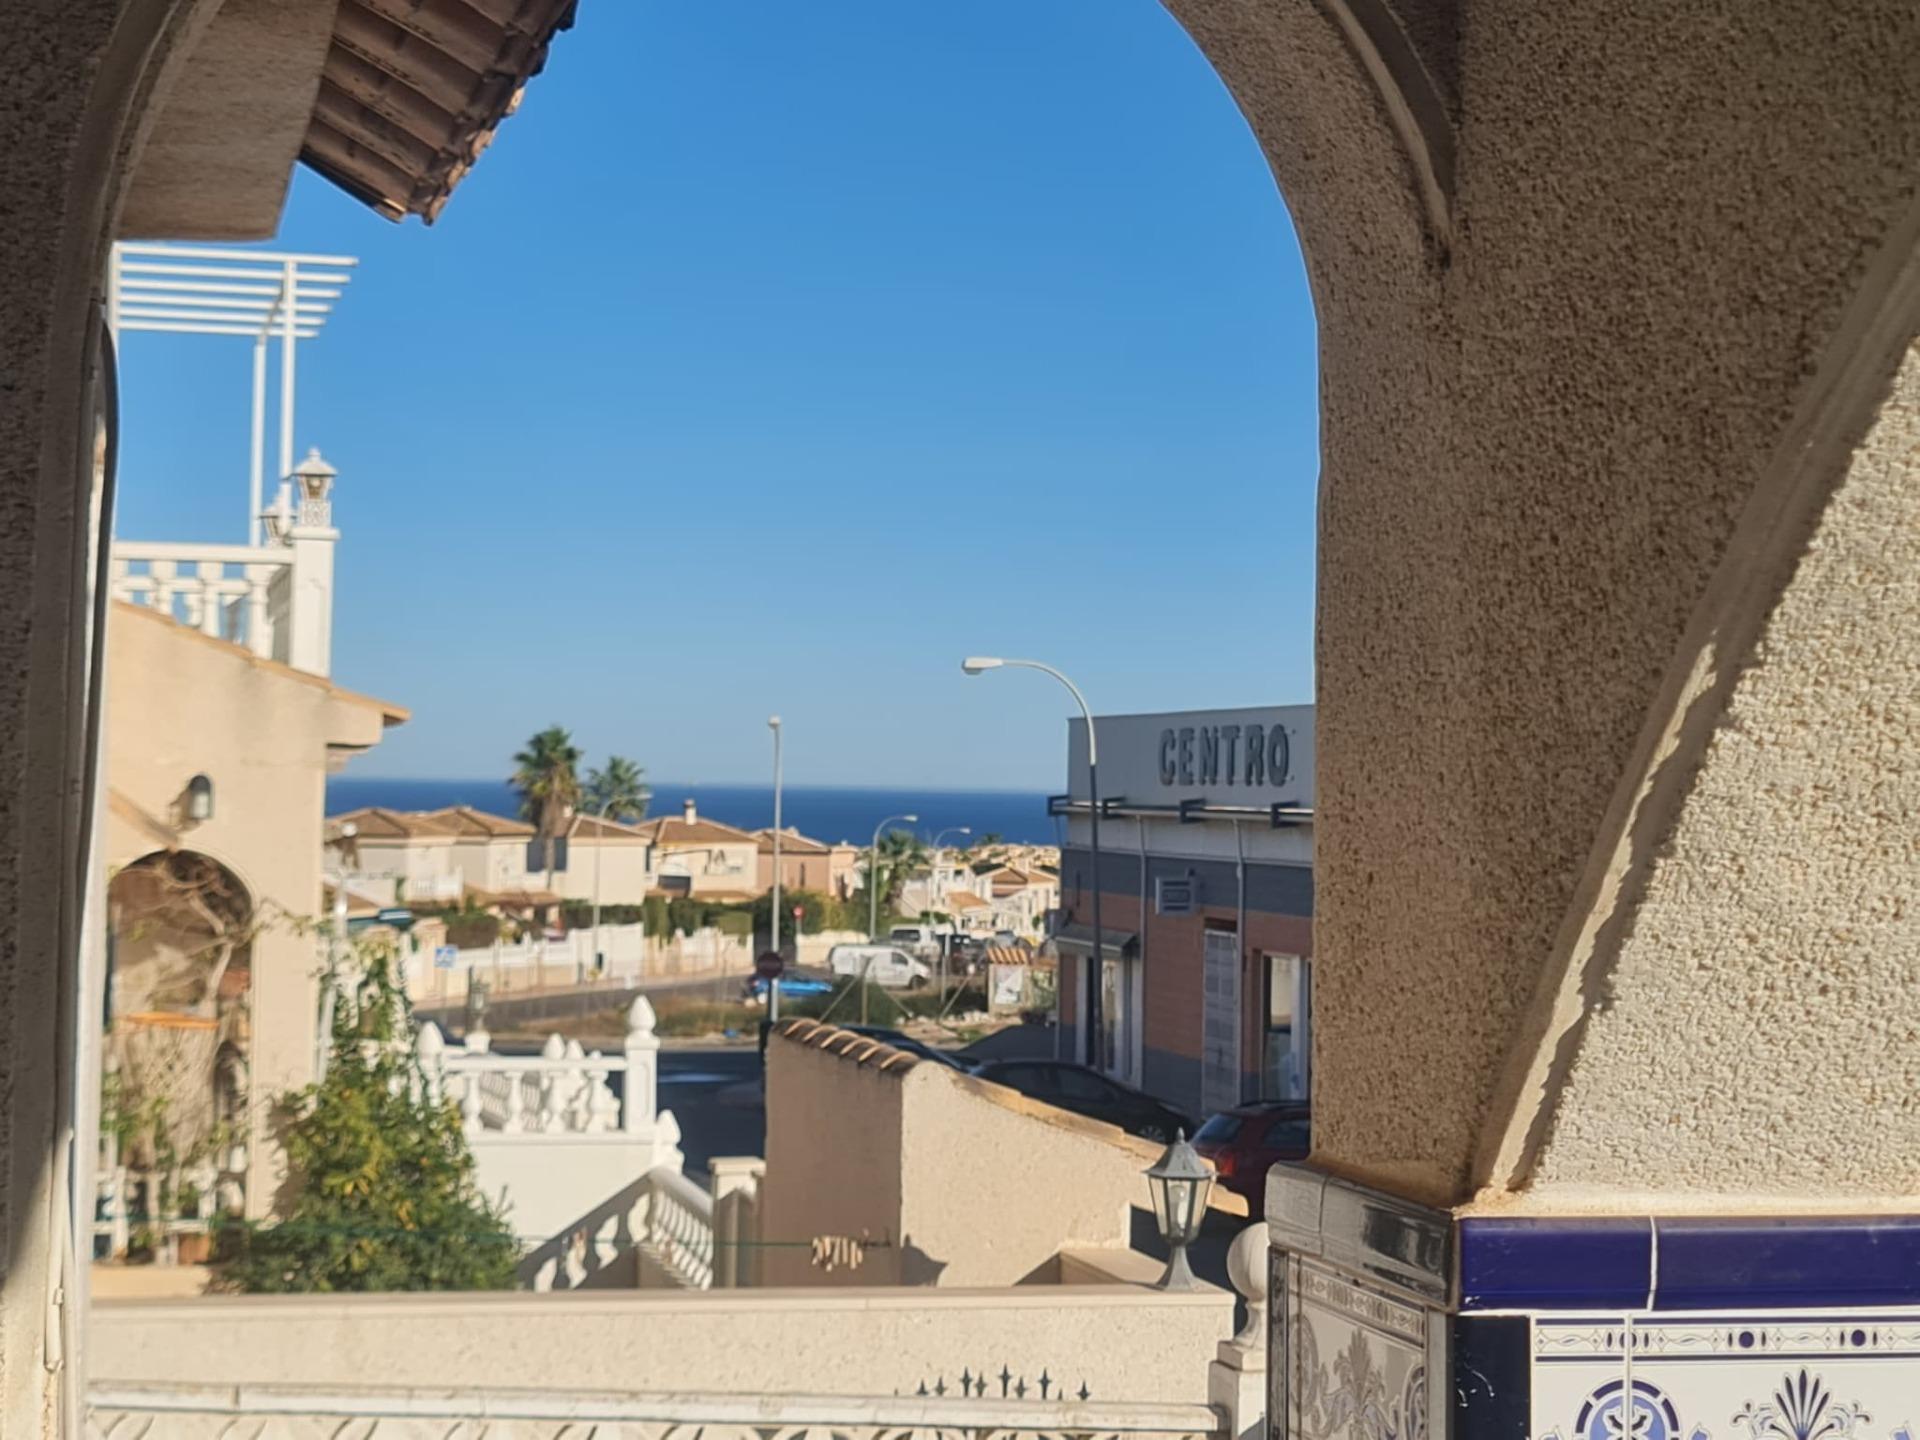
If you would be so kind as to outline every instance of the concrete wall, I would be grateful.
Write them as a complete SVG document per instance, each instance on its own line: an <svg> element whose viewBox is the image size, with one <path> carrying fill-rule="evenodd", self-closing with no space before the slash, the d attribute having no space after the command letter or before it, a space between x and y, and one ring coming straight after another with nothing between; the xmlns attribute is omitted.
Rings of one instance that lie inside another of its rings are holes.
<svg viewBox="0 0 1920 1440"><path fill-rule="evenodd" d="M277 1155L264 1141L274 1100L311 1080L320 956L310 924L321 917L323 790L333 748L371 747L383 733L382 706L332 689L323 681L255 658L236 645L213 640L148 610L116 604L109 615L107 660L114 684L107 716L104 773L114 797L106 818L104 861L110 870L166 847L197 851L225 865L246 886L260 930L251 943L249 1058L254 1146L248 1201L252 1213L264 1213L277 1184ZM203 823L183 824L175 807L190 778L203 773L213 782L214 816Z"/></svg>
<svg viewBox="0 0 1920 1440"><path fill-rule="evenodd" d="M337 1387L413 1385L437 1389L524 1387L667 1392L698 1395L910 1395L942 1378L954 1392L961 1369L997 1375L1003 1365L1033 1386L1043 1369L1074 1392L1084 1382L1093 1401L1204 1402L1208 1363L1232 1327L1233 1296L1214 1289L1174 1295L1137 1284L1007 1290L720 1291L422 1296L199 1298L189 1301L128 1301L97 1305L91 1314L91 1379L96 1382L272 1383Z"/></svg>
<svg viewBox="0 0 1920 1440"><path fill-rule="evenodd" d="M1164 1148L931 1063L919 1062L833 1029L801 1023L773 1037L768 1052L766 1177L763 1182L763 1236L778 1243L766 1253L765 1279L775 1285L1011 1285L1045 1276L1062 1247L1126 1247L1130 1239L1130 1210L1150 1204L1144 1173ZM803 1243L817 1235L862 1235L890 1240L890 1249L870 1251L862 1270L827 1272L810 1267ZM1221 1195L1221 1209L1237 1214L1238 1202Z"/></svg>

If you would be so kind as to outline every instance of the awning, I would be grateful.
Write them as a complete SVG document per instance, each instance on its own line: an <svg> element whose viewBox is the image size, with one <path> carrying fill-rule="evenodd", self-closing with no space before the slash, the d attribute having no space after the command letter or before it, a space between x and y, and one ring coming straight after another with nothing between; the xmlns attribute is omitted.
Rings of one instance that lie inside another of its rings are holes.
<svg viewBox="0 0 1920 1440"><path fill-rule="evenodd" d="M1093 930L1090 924L1073 923L1061 928L1053 937L1053 943L1061 953L1079 956L1091 955L1093 951ZM1106 959L1134 958L1140 953L1137 934L1102 925L1100 954Z"/></svg>

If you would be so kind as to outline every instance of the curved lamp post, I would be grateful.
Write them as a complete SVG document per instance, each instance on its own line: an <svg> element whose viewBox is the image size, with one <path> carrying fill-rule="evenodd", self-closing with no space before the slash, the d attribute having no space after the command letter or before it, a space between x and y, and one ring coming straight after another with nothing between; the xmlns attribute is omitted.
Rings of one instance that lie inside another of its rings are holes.
<svg viewBox="0 0 1920 1440"><path fill-rule="evenodd" d="M1091 866L1093 874L1091 920L1093 930L1085 1009L1088 1035L1084 1049L1086 1062L1098 1069L1102 1026L1102 971L1103 967L1099 833L1100 801L1097 778L1097 736L1093 714L1080 690L1059 669L1034 660L974 656L962 661L963 672L970 676L1000 668L1029 668L1051 676L1069 691L1080 708L1087 726Z"/></svg>
<svg viewBox="0 0 1920 1440"><path fill-rule="evenodd" d="M1166 1290L1191 1290L1196 1283L1187 1260L1187 1247L1197 1240L1214 1175L1184 1136L1184 1130L1177 1130L1175 1140L1152 1167L1144 1172L1149 1183L1155 1219L1161 1237L1169 1247L1169 1264L1157 1287Z"/></svg>
<svg viewBox="0 0 1920 1440"><path fill-rule="evenodd" d="M879 839L885 828L898 820L916 824L919 817L915 814L902 814L887 817L876 826L870 846L869 861L866 882L870 897L870 921L868 935L870 944L876 939L878 890L877 871L877 848Z"/></svg>
<svg viewBox="0 0 1920 1440"><path fill-rule="evenodd" d="M934 923L931 918L935 909L936 872L941 841L948 835L956 834L970 836L972 832L969 826L956 826L939 831L933 839L928 882L928 904L926 908L929 924ZM954 922L950 918L948 931L940 946L941 973L939 979L941 1003L945 1004L953 926Z"/></svg>
<svg viewBox="0 0 1920 1440"><path fill-rule="evenodd" d="M772 715L767 722L772 735L773 751L773 808L772 875L770 914L771 950L776 956L780 954L782 867L781 838L782 810L782 723L780 716ZM776 974L768 981L768 1015L770 1024L779 1020L780 977ZM796 961L799 953L797 942L798 925L796 923Z"/></svg>

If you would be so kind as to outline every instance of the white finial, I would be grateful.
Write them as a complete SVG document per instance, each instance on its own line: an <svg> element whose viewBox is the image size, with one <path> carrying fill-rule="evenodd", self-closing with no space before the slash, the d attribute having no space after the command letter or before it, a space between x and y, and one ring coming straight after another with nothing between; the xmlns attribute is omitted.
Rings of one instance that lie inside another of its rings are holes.
<svg viewBox="0 0 1920 1440"><path fill-rule="evenodd" d="M543 1047L542 1052L543 1057L550 1060L564 1058L566 1049L565 1043L556 1031L549 1035Z"/></svg>
<svg viewBox="0 0 1920 1440"><path fill-rule="evenodd" d="M655 1030L657 1021L654 1009L645 994L636 996L628 1011L627 1021L629 1033L651 1033Z"/></svg>

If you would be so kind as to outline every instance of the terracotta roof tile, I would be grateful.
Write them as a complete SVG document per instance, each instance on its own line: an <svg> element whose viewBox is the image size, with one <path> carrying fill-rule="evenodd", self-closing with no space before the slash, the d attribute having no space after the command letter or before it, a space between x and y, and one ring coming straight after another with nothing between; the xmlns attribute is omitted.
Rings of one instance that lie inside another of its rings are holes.
<svg viewBox="0 0 1920 1440"><path fill-rule="evenodd" d="M554 34L573 25L576 0L341 0L301 159L390 220L416 213L431 223L488 144L500 121L516 109L527 81L541 70Z"/></svg>

